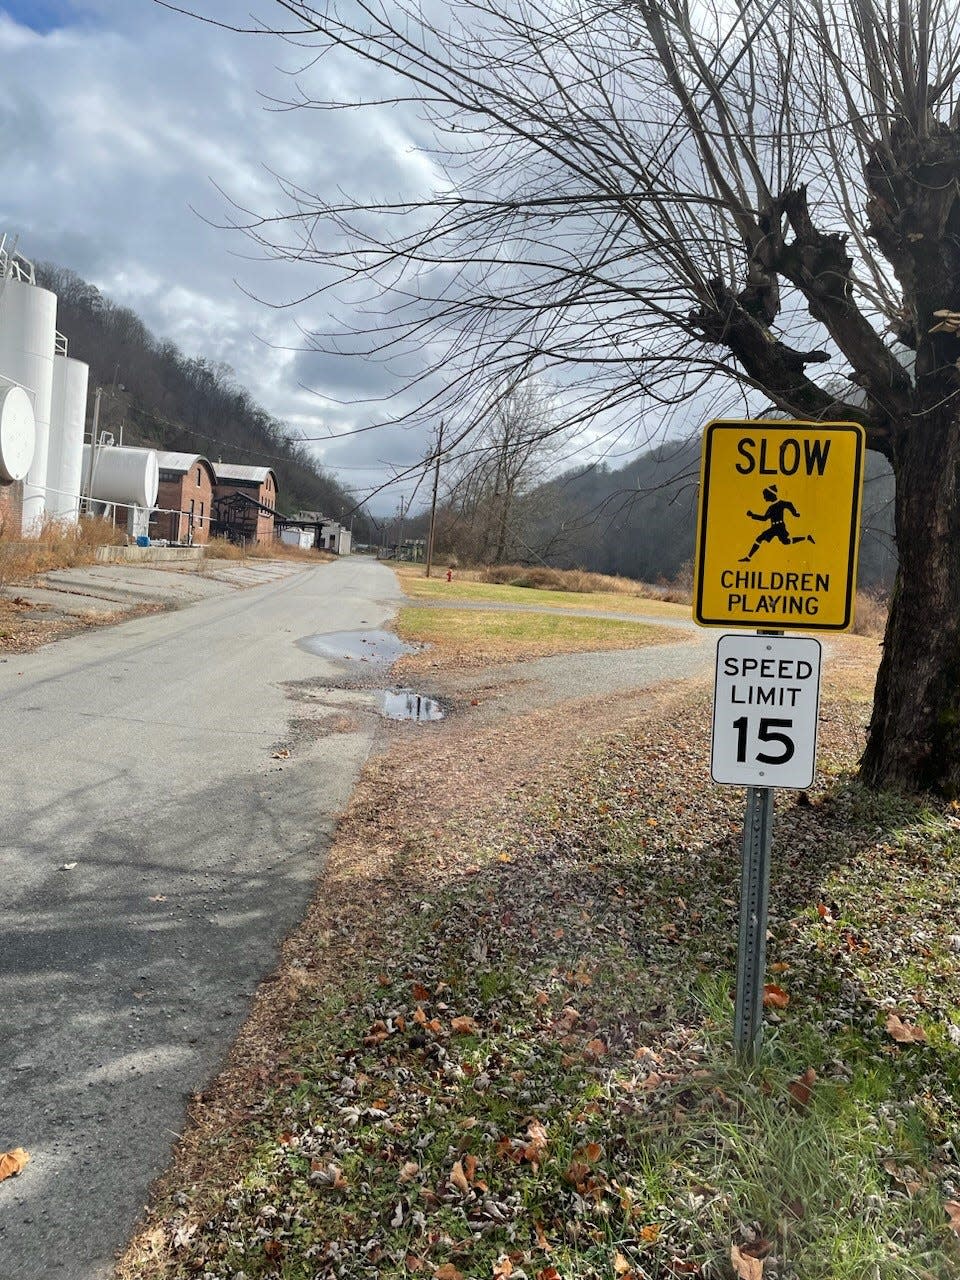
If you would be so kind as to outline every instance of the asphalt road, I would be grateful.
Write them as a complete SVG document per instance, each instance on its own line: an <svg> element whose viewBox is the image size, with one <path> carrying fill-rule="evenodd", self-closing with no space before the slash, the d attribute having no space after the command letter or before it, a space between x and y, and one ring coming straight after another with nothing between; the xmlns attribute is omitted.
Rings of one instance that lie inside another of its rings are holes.
<svg viewBox="0 0 960 1280"><path fill-rule="evenodd" d="M302 916L325 854L334 816L346 801L375 731L373 717L361 716L344 732L309 732L310 705L297 700L297 683L333 676L343 668L298 646L296 640L322 632L382 626L399 595L391 570L354 557L169 613L93 632L0 663L3 768L0 772L0 1149L26 1147L32 1160L20 1177L0 1184L0 1280L99 1280L112 1274L112 1256L124 1243L183 1123L186 1099L210 1080L239 1029L258 981L272 970L279 942ZM292 743L290 759L272 759L274 749Z"/></svg>

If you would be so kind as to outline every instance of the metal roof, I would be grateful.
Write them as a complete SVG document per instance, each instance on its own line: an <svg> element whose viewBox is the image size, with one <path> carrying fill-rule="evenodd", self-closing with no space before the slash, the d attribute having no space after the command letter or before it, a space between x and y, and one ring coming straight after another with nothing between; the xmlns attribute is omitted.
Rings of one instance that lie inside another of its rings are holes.
<svg viewBox="0 0 960 1280"><path fill-rule="evenodd" d="M276 474L270 468L261 466L231 464L218 462L213 466L218 482L233 482L262 484L268 476Z"/></svg>
<svg viewBox="0 0 960 1280"><path fill-rule="evenodd" d="M157 450L157 456L159 469L164 470L185 473L199 462L211 467L208 459L204 455Z"/></svg>

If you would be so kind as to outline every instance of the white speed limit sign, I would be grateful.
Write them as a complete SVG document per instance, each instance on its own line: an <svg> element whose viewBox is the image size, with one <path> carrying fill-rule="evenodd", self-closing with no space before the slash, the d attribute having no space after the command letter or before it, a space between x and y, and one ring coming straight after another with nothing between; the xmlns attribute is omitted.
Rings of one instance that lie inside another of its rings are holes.
<svg viewBox="0 0 960 1280"><path fill-rule="evenodd" d="M727 634L718 640L711 760L711 776L716 783L760 787L807 788L814 778L820 683L821 645L817 639L761 635Z"/></svg>

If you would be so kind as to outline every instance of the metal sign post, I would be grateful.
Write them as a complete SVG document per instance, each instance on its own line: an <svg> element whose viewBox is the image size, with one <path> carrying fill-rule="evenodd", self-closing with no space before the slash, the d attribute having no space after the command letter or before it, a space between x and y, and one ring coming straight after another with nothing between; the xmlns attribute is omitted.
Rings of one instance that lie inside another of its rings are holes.
<svg viewBox="0 0 960 1280"><path fill-rule="evenodd" d="M748 787L743 843L734 1035L734 1046L738 1056L750 1063L754 1060L762 1038L763 997L774 797L773 788Z"/></svg>
<svg viewBox="0 0 960 1280"><path fill-rule="evenodd" d="M814 638L785 638L782 630L841 631L852 627L866 437L859 424L772 420L714 420L707 425L703 439L694 584L694 619L701 625L758 629L754 636L725 635L718 641L710 772L714 782L748 788L743 841L734 1041L740 1059L753 1062L761 1043L774 787L805 789L814 780L822 648Z"/></svg>

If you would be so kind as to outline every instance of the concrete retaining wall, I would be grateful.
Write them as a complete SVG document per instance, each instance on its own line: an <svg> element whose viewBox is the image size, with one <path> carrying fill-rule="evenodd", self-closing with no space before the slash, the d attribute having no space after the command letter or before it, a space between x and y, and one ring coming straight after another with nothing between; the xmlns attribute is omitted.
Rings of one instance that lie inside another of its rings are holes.
<svg viewBox="0 0 960 1280"><path fill-rule="evenodd" d="M141 547L136 545L122 546L108 546L97 547L96 557L98 562L104 563L119 562L159 563L176 561L199 562L204 558L204 547L197 545L186 547L163 547L159 546Z"/></svg>

